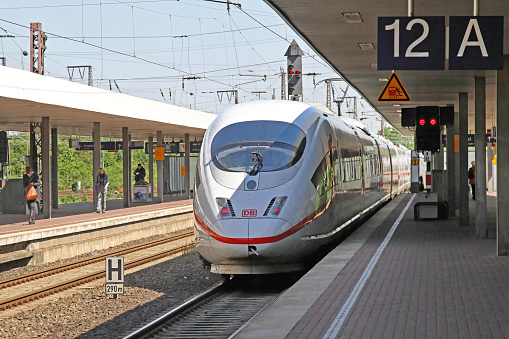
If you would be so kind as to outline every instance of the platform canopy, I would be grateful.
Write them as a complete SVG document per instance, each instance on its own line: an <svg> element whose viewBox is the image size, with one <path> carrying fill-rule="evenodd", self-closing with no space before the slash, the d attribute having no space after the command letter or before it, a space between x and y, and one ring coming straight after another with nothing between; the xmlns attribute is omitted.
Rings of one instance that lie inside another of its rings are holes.
<svg viewBox="0 0 509 339"><path fill-rule="evenodd" d="M193 137L201 138L211 122L215 119L216 115L113 92L47 76L40 75L17 69L0 66L0 130L17 131L29 131L30 123L40 123L43 117L50 117L51 128L58 128L58 133L83 136L92 134L94 122L101 122L101 136L118 138L122 137L122 127L128 127L132 138L146 140L148 136L155 136L157 131L162 131L165 138L182 139L186 133Z"/></svg>
<svg viewBox="0 0 509 339"><path fill-rule="evenodd" d="M403 107L413 107L417 106L458 104L458 92L469 92L469 130L473 130L474 122L474 77L486 77L486 127L493 126L493 117L496 111L496 71L448 70L395 70L412 101L399 104L402 106L395 106L395 102L378 102L378 98L387 80L391 75L391 70L377 71L378 38L377 33L378 17L408 17L408 3L413 3L413 16L445 16L445 26L449 25L450 16L472 16L475 1L461 0L422 0L418 1L384 0L265 0L293 29L304 40L354 87L394 126L406 135L412 135L413 132L401 127L401 120L399 110ZM509 0L478 0L479 16L509 16ZM503 35L505 42L509 36L509 21L505 20ZM506 42L503 47L503 54L509 54L509 46ZM302 73L306 73L305 61ZM401 31L407 28L402 26Z"/></svg>

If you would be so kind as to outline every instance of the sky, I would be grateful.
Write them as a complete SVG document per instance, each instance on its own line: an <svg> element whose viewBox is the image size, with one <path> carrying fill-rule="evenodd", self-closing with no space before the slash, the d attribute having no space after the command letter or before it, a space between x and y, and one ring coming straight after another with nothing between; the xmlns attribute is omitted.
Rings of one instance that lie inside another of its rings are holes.
<svg viewBox="0 0 509 339"><path fill-rule="evenodd" d="M72 73L68 66L92 66L92 86L216 114L235 103L230 91L237 90L239 101L281 99L281 69L286 69L285 53L291 41L295 39L303 51L303 73L318 73L303 77L304 102L326 102L326 85L322 80L339 76L296 35L274 11L261 0L236 0L241 8L231 4L228 12L226 4L219 1L205 0L52 0L45 1L26 0L14 2L3 1L0 5L0 35L13 37L0 37L0 55L6 58L7 67L29 70L29 56L23 56L23 51L30 52L29 23L40 22L47 36L45 58L45 75L68 80L88 84L87 72L82 79L78 67ZM359 97L357 114L374 117L363 121L374 133L378 131L380 123L375 120L372 107ZM335 82L335 93L341 98L346 87L345 83ZM353 111L353 99L344 100L341 110L345 112ZM360 96L351 89L347 89L346 97Z"/></svg>

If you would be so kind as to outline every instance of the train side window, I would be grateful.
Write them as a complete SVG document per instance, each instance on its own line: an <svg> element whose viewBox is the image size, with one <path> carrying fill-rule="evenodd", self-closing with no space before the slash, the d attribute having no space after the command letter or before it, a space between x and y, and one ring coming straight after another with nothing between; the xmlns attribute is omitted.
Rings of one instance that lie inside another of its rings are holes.
<svg viewBox="0 0 509 339"><path fill-rule="evenodd" d="M195 180L195 192L197 192L197 188L199 187L201 183L201 179L199 174L200 162L199 157L196 165Z"/></svg>
<svg viewBox="0 0 509 339"><path fill-rule="evenodd" d="M316 169L311 179L313 184L319 193L320 196L324 194L328 190L332 188L335 184L334 166L335 162L335 154L337 155L337 151L335 152L335 148L328 151Z"/></svg>

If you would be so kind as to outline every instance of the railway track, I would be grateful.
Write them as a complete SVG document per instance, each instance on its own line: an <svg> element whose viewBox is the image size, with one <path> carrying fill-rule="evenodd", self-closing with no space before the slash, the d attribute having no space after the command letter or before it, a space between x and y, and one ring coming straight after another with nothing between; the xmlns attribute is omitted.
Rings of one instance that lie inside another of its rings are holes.
<svg viewBox="0 0 509 339"><path fill-rule="evenodd" d="M182 305L172 310L128 335L123 339L158 338L232 338L245 326L283 293L295 280L287 280L274 282L263 282L261 288L259 281L249 281L245 278L235 279L231 281L226 281L212 288Z"/></svg>
<svg viewBox="0 0 509 339"><path fill-rule="evenodd" d="M101 278L105 276L105 270L103 265L100 270L97 266L101 266L107 256L123 256L167 245L173 243L191 240L194 235L194 232L186 232L166 238L135 246L67 264L9 279L0 282L0 290L3 295L12 295L4 300L0 300L0 310L4 310L48 296ZM185 244L166 249L158 250L154 253L132 259L127 259L124 268L125 270L172 255L184 252L192 248L194 243L186 242ZM74 274L74 276L61 279L57 276L90 265L96 268L90 272ZM25 285L34 284L36 287L25 286L16 286L21 284ZM46 283L36 281L47 278ZM54 276L53 283L51 281L52 276ZM42 285L46 287L37 287ZM13 291L15 286L17 290Z"/></svg>

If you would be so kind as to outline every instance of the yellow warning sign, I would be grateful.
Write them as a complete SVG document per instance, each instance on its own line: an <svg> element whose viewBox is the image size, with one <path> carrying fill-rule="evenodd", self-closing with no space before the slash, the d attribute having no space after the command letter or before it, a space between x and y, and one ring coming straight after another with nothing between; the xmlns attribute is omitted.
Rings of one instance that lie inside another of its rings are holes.
<svg viewBox="0 0 509 339"><path fill-rule="evenodd" d="M397 77L396 73L392 73L392 74L381 93L378 99L379 102L390 101L411 101L411 100L398 77Z"/></svg>
<svg viewBox="0 0 509 339"><path fill-rule="evenodd" d="M417 166L419 163L419 158L412 158L411 160L411 164L414 166Z"/></svg>

